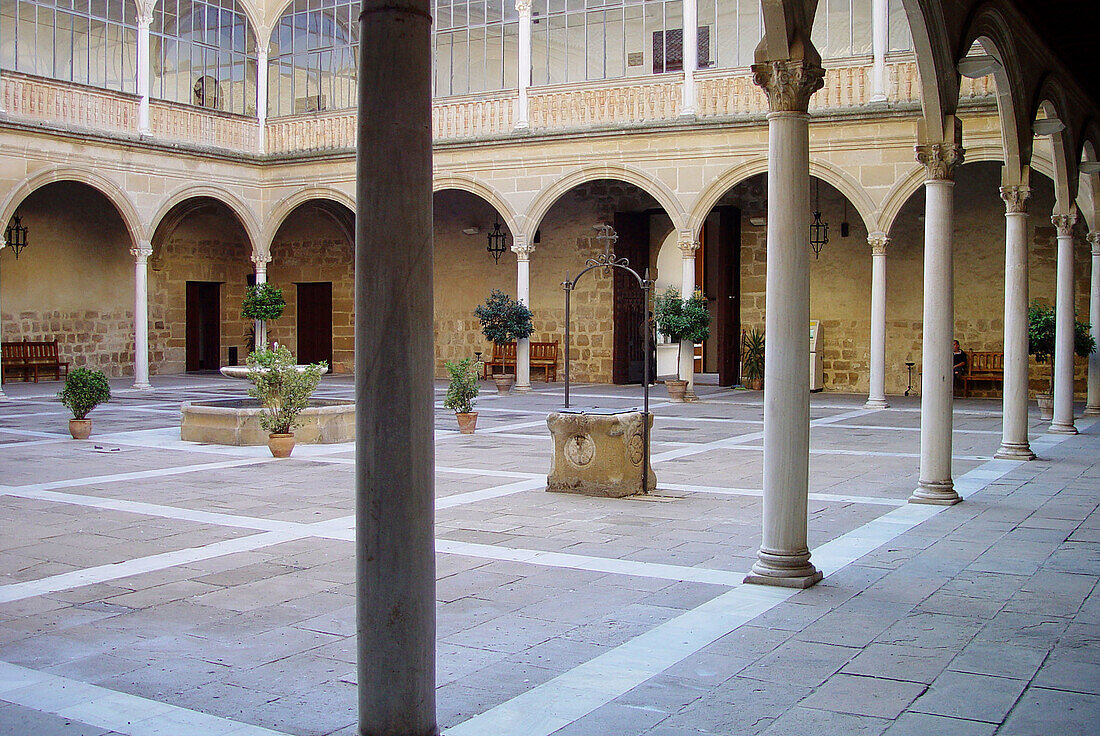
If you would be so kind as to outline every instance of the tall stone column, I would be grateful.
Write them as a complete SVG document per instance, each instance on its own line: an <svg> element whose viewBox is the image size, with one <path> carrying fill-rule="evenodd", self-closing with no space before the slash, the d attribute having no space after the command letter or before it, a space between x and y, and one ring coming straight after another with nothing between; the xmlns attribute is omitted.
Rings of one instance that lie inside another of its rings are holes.
<svg viewBox="0 0 1100 736"><path fill-rule="evenodd" d="M696 288L695 278L696 270L696 254L700 246L692 231L684 230L679 233L677 245L682 255L682 271L681 296L685 301L691 297ZM683 341L678 351L679 359L678 371L680 379L688 381L684 401L697 401L698 398L694 391L694 343L690 341Z"/></svg>
<svg viewBox="0 0 1100 736"><path fill-rule="evenodd" d="M136 92L139 98L138 119L138 128L141 135L151 135L150 110L150 28L152 21L152 7L143 11L138 19Z"/></svg>
<svg viewBox="0 0 1100 736"><path fill-rule="evenodd" d="M356 568L358 731L359 736L436 736L435 621L433 264L430 0L364 0L361 7L355 254L356 518Z"/></svg>
<svg viewBox="0 0 1100 736"><path fill-rule="evenodd" d="M272 260L270 254L254 254L250 257L255 266L255 280L256 284L267 283L267 264ZM259 350L267 347L266 321L262 320L255 320L254 327L255 342L254 349Z"/></svg>
<svg viewBox="0 0 1100 736"><path fill-rule="evenodd" d="M140 241L137 247L130 250L135 260L134 342L134 389L148 390L152 388L149 378L148 293L148 260L152 253L151 244L147 241Z"/></svg>
<svg viewBox="0 0 1100 736"><path fill-rule="evenodd" d="M953 341L953 171L963 160L963 150L958 144L940 143L916 146L917 159L926 169L926 205L924 249L924 292L921 388L920 466L918 487L909 498L909 502L949 505L962 500L954 490L952 478Z"/></svg>
<svg viewBox="0 0 1100 736"><path fill-rule="evenodd" d="M1092 232L1087 236L1091 246L1090 310L1091 333L1097 346L1096 350L1088 357L1088 389L1085 415L1092 416L1100 415L1100 232Z"/></svg>
<svg viewBox="0 0 1100 736"><path fill-rule="evenodd" d="M864 408L871 409L884 409L889 407L885 392L886 326L886 252L889 239L885 232L869 233L867 240L871 248L872 258L871 323L870 346L870 367L869 396Z"/></svg>
<svg viewBox="0 0 1100 736"><path fill-rule="evenodd" d="M757 559L744 582L803 588L813 585L823 576L810 561L807 538L809 419L809 259L808 234L810 209L809 186L808 104L811 94L823 86L823 68L809 62L787 60L752 65L754 82L765 90L769 100L768 205L766 300L766 333L769 347L765 354L763 508L763 536Z"/></svg>
<svg viewBox="0 0 1100 736"><path fill-rule="evenodd" d="M267 41L269 34L265 29L257 29L259 40L257 48L257 74L256 107L258 125L257 142L257 149L259 153L264 153L266 149L266 127L268 92L268 48Z"/></svg>
<svg viewBox="0 0 1100 736"><path fill-rule="evenodd" d="M1003 410L1002 443L994 457L1003 459L1032 460L1036 456L1029 447L1028 428L1028 394L1029 372L1028 329L1029 274L1026 201L1030 193L1028 186L1001 186L1000 194L1006 205L1006 246L1005 269Z"/></svg>
<svg viewBox="0 0 1100 736"><path fill-rule="evenodd" d="M698 21L697 0L683 0L682 8L683 12L682 52L684 79L680 115L686 117L692 117L696 115L696 96L695 73L698 66Z"/></svg>
<svg viewBox="0 0 1100 736"><path fill-rule="evenodd" d="M3 383L2 363L0 363L0 402L8 400L8 397L4 394L2 389ZM0 304L0 342L3 342L3 333L2 304ZM3 256L3 250L7 244L3 237L0 237L0 256ZM0 278L0 283L2 283L2 278ZM0 258L0 262L2 262L2 258Z"/></svg>
<svg viewBox="0 0 1100 736"><path fill-rule="evenodd" d="M517 255L517 301L529 307L530 299L530 256L534 249L534 245L527 242L525 235L514 235L511 250ZM516 366L516 383L513 390L522 393L531 391L530 374L530 338L525 338L517 341Z"/></svg>
<svg viewBox="0 0 1100 736"><path fill-rule="evenodd" d="M532 19L531 0L515 0L515 8L518 13L518 56L517 79L518 89L517 108L515 118L515 129L527 129L529 125L529 113L528 90L531 80L532 68L531 64L532 30Z"/></svg>
<svg viewBox="0 0 1100 736"><path fill-rule="evenodd" d="M1076 222L1076 212L1068 214L1054 214L1051 219L1057 230L1057 274L1055 328L1054 383L1054 410L1053 419L1048 432L1060 434L1077 434L1073 411L1074 359L1074 333L1075 317L1074 310L1073 253L1073 227Z"/></svg>
<svg viewBox="0 0 1100 736"><path fill-rule="evenodd" d="M888 24L888 0L872 0L872 51L873 57L871 94L869 101L873 103L887 102L886 88L886 55L889 47Z"/></svg>

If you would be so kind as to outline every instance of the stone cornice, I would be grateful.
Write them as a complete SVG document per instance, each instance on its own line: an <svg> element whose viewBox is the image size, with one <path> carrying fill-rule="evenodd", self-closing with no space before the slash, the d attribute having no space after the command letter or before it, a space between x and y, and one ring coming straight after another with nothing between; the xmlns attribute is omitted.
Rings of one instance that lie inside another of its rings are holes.
<svg viewBox="0 0 1100 736"><path fill-rule="evenodd" d="M954 168L963 163L964 155L964 150L960 145L952 143L936 143L915 146L916 160L926 168L926 181L953 181Z"/></svg>
<svg viewBox="0 0 1100 736"><path fill-rule="evenodd" d="M1072 237L1073 228L1077 220L1076 212L1068 214L1056 214L1051 217L1052 224L1056 227L1058 237Z"/></svg>
<svg viewBox="0 0 1100 736"><path fill-rule="evenodd" d="M810 96L824 85L824 69L820 66L802 61L783 60L751 65L753 83L762 88L767 95L770 112L796 112L807 113Z"/></svg>
<svg viewBox="0 0 1100 736"><path fill-rule="evenodd" d="M1030 188L1022 185L1000 186L1000 196L1005 203L1007 214L1017 214L1021 213L1026 214L1027 211L1026 202L1030 195Z"/></svg>

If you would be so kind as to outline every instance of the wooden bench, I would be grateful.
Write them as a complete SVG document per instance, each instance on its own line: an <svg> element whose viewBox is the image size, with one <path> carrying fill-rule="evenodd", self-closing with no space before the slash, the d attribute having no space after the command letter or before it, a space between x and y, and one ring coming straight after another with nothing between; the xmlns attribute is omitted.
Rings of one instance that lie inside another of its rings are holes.
<svg viewBox="0 0 1100 736"><path fill-rule="evenodd" d="M24 381L33 380L37 384L41 373L51 373L59 381L63 372L68 375L69 363L60 360L58 344L57 340L49 341L24 341L4 343L0 346L0 359L5 380L16 372L21 374Z"/></svg>
<svg viewBox="0 0 1100 736"><path fill-rule="evenodd" d="M973 351L968 354L967 368L965 372L959 376L962 386L964 398L969 396L971 383L988 382L1003 387L1003 370L1004 356L1003 352L981 351Z"/></svg>
<svg viewBox="0 0 1100 736"><path fill-rule="evenodd" d="M558 356L558 341L542 342L531 341L529 344L530 364L531 369L543 368L544 379L547 382L556 381L556 375ZM483 374L486 378L495 373L515 372L517 344L512 342L504 345L494 345L491 360L485 361Z"/></svg>

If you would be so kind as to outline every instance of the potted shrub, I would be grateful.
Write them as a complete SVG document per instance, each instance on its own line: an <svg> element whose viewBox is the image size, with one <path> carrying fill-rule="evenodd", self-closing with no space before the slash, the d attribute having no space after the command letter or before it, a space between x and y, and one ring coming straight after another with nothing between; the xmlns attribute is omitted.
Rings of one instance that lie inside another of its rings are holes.
<svg viewBox="0 0 1100 736"><path fill-rule="evenodd" d="M743 334L742 354L743 368L743 379L753 391L763 389L765 353L765 337L763 331L755 328Z"/></svg>
<svg viewBox="0 0 1100 736"><path fill-rule="evenodd" d="M1041 419L1048 420L1053 419L1053 399L1054 383L1053 360L1055 349L1056 326L1055 307L1033 302L1028 309L1028 328L1029 354L1033 355L1038 363L1051 363L1048 393L1036 393L1036 398ZM1074 354L1085 358L1096 349L1095 341L1090 333L1090 325L1075 320L1074 335Z"/></svg>
<svg viewBox="0 0 1100 736"><path fill-rule="evenodd" d="M260 283L247 287L242 305L242 318L256 321L253 330L251 351L259 347L266 348L266 322L281 317L286 307L286 303L281 289L274 287L267 283Z"/></svg>
<svg viewBox="0 0 1100 736"><path fill-rule="evenodd" d="M657 330L672 342L678 343L677 360L677 378L664 381L672 401L684 401L688 383L687 377L680 375L683 343L688 342L693 344L710 338L709 325L711 320L706 301L701 291L695 290L688 299L682 299L679 290L674 287L670 287L655 298L654 307Z"/></svg>
<svg viewBox="0 0 1100 736"><path fill-rule="evenodd" d="M300 415L327 369L325 362L302 366L296 365L294 356L288 348L276 345L273 350L263 349L249 354L247 360L248 376L254 385L248 391L249 396L258 400L262 408L260 420L261 427L269 433L269 448L275 458L288 458L294 447L293 427L300 425Z"/></svg>
<svg viewBox="0 0 1100 736"><path fill-rule="evenodd" d="M474 311L481 324L483 335L503 352L504 346L516 340L528 338L533 333L532 313L525 305L513 299L499 290L493 289L483 305L476 307ZM515 374L506 373L493 375L499 394L507 394L514 382Z"/></svg>
<svg viewBox="0 0 1100 736"><path fill-rule="evenodd" d="M99 405L110 400L110 390L106 376L100 371L84 368L76 368L68 374L63 388L57 395L62 404L72 412L73 418L69 420L69 431L74 439L82 440L90 437L91 427L91 420L87 418L87 414Z"/></svg>
<svg viewBox="0 0 1100 736"><path fill-rule="evenodd" d="M443 403L444 408L454 410L461 434L473 434L476 428L477 412L473 412L473 401L478 396L480 388L477 377L480 370L480 362L476 363L470 358L466 358L457 362L446 362L445 366L450 376L450 380Z"/></svg>

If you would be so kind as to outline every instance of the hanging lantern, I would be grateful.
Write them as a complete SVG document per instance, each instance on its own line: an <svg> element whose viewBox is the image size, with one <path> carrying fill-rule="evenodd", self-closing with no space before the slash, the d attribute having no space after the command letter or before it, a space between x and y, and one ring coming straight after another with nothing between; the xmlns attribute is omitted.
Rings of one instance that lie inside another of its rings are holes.
<svg viewBox="0 0 1100 736"><path fill-rule="evenodd" d="M829 242L828 235L828 223L821 221L820 205L819 198L819 185L815 180L815 197L816 201L815 210L813 213L813 220L810 226L810 244L816 260L823 246Z"/></svg>
<svg viewBox="0 0 1100 736"><path fill-rule="evenodd" d="M21 225L21 217L18 215L13 215L12 222L6 229L4 238L8 246L12 249L17 260L20 253L27 245L27 228Z"/></svg>
<svg viewBox="0 0 1100 736"><path fill-rule="evenodd" d="M487 249L494 259L494 262L499 265L499 260L502 254L507 250L506 241L507 235L501 231L499 222L495 222L493 231L488 234L488 242Z"/></svg>

